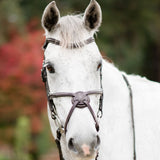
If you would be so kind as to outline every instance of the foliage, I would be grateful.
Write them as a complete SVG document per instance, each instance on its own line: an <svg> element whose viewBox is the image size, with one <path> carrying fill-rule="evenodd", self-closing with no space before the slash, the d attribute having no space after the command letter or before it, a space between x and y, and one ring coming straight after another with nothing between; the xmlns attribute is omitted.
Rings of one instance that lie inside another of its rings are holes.
<svg viewBox="0 0 160 160"><path fill-rule="evenodd" d="M101 40L99 40L99 45L101 49L110 57L111 57L118 66L129 73L136 73L147 76L151 79L160 80L156 75L153 77L153 74L160 74L160 72L155 72L151 75L150 72L154 72L153 71L151 67L150 70L146 69L150 64L150 59L146 60L147 55L151 55L160 61L160 51L158 56L155 52L155 48L150 45L152 43L160 48L160 42L158 39L160 31L160 24L158 19L160 18L159 10L160 2L156 0L151 1L147 0L143 0L139 1L137 0L133 1L129 0L128 1L122 0L105 1L99 0L102 7L103 13L103 21L101 31L99 36ZM154 66L159 69L159 64L155 63L155 58L152 63L152 67Z"/></svg>
<svg viewBox="0 0 160 160"><path fill-rule="evenodd" d="M41 128L41 123L39 119L39 114L44 110L42 109L46 106L45 91L44 87L41 81L40 74L43 56L41 55L42 51L41 47L44 39L42 31L33 31L28 33L26 36L22 37L17 35L8 43L0 47L0 75L3 75L0 80L0 111L1 115L0 124L3 128L6 125L10 126L11 130L10 128L9 132L14 129L11 127L14 125L16 117L20 115L26 115L31 117L31 123L37 127L32 127L32 132L37 133ZM0 133L4 139L6 138L3 129ZM12 136L10 133L10 137L8 140L12 140Z"/></svg>
<svg viewBox="0 0 160 160"><path fill-rule="evenodd" d="M38 155L42 155L46 153L52 149L52 148L56 148L56 145L52 142L54 142L53 136L51 134L50 126L49 126L47 114L45 112L45 115L42 115L42 124L43 128L41 132L37 135L36 141L37 147L37 153Z"/></svg>
<svg viewBox="0 0 160 160"><path fill-rule="evenodd" d="M7 142L11 144L15 151L15 155L14 156L16 160L28 160L32 159L36 160L41 155L47 152L49 148L53 147L54 141L51 141L51 134L49 126L46 112L45 113L46 117L42 116L43 112L46 111L46 97L45 89L40 77L41 73L41 69L43 57L42 50L42 46L44 42L43 30L37 30L37 20L33 19L27 26L25 35L18 34L17 31L8 43L4 44L0 47L0 74L3 75L0 80L0 111L1 115L0 124L0 143L5 143ZM3 155L3 159L5 159L5 155ZM11 159L8 157L9 160Z"/></svg>
<svg viewBox="0 0 160 160"><path fill-rule="evenodd" d="M18 117L17 124L15 130L15 148L16 158L14 159L19 160L30 160L32 159L30 154L29 153L29 147L31 140L30 127L30 123L28 118L26 117L20 117L19 119Z"/></svg>
<svg viewBox="0 0 160 160"><path fill-rule="evenodd" d="M22 9L19 4L21 0L1 0L0 3L0 8L1 12L0 17L0 44L4 43L5 42L12 37L13 33L14 35L17 30L18 30L22 32L24 27L25 21L24 17L23 16Z"/></svg>
<svg viewBox="0 0 160 160"><path fill-rule="evenodd" d="M0 160L10 160L6 157L8 156L3 155L0 155Z"/></svg>
<svg viewBox="0 0 160 160"><path fill-rule="evenodd" d="M29 21L36 17L41 17L42 14L45 6L50 2L52 1L48 0L41 1L37 0L31 0L33 1L29 0L25 1L27 0L20 0L19 6L20 4L20 6L23 10L23 15L25 20Z"/></svg>

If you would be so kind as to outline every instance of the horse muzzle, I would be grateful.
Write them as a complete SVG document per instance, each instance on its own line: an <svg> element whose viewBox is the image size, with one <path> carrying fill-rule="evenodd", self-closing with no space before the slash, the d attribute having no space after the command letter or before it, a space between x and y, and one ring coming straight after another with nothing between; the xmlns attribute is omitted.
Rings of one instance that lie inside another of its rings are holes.
<svg viewBox="0 0 160 160"><path fill-rule="evenodd" d="M79 138L81 137L77 137L71 138L68 140L68 148L72 153L81 158L94 158L97 154L99 149L100 143L100 139L98 135L93 135L95 136L90 137L88 141L85 141L85 144L82 139Z"/></svg>

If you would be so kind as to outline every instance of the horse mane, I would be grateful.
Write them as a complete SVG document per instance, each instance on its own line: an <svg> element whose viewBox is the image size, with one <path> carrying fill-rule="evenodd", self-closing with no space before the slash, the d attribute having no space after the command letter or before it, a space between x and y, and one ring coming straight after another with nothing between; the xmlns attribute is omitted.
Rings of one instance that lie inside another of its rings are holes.
<svg viewBox="0 0 160 160"><path fill-rule="evenodd" d="M57 25L52 32L47 33L46 36L49 37L55 36L55 32L58 37L60 41L62 46L65 47L69 44L74 43L77 47L81 47L79 45L79 42L82 42L88 38L90 38L85 36L89 34L90 37L94 35L94 34L97 30L92 31L88 31L85 26L83 22L83 18L82 14L78 14L80 15L68 15L60 18L60 19Z"/></svg>

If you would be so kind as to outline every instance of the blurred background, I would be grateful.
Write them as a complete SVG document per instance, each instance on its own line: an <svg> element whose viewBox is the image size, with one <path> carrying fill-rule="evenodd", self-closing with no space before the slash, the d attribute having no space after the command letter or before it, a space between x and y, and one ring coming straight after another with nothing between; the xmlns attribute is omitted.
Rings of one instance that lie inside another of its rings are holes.
<svg viewBox="0 0 160 160"><path fill-rule="evenodd" d="M44 85L41 81L40 73L43 57L43 53L42 46L45 40L40 20L45 7L51 0L1 0L0 3L0 64L0 160L46 160L57 159L57 151L50 130L47 117L46 108L46 98ZM160 0L154 0L98 0L98 1L102 8L103 16L103 22L99 32L96 38L96 41L104 57L109 57L120 70L123 70L129 73L139 74L152 80L160 82ZM77 14L82 13L89 3L89 1L69 0L57 0L56 3L61 12L61 16L72 13Z"/></svg>

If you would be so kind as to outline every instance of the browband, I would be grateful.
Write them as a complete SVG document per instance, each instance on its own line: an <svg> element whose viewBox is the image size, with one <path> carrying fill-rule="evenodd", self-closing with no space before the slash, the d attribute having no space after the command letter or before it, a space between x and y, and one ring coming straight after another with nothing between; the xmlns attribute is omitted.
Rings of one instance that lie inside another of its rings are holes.
<svg viewBox="0 0 160 160"><path fill-rule="evenodd" d="M93 37L91 37L87 39L82 42L74 43L69 43L66 48L74 49L75 48L83 47L83 46L91 43L95 41ZM52 38L47 38L43 46L44 51L47 47L49 43L51 43L57 45L62 46L60 41L56 39Z"/></svg>

